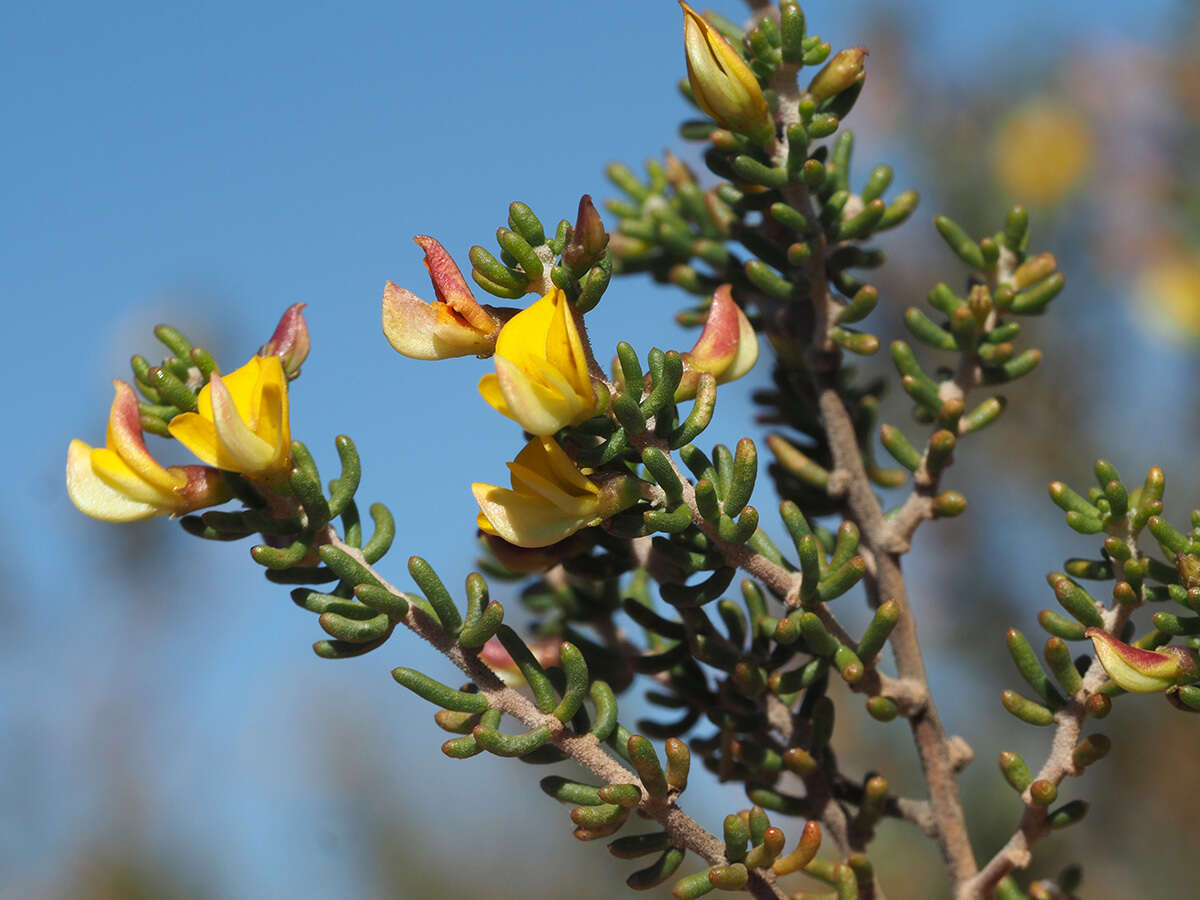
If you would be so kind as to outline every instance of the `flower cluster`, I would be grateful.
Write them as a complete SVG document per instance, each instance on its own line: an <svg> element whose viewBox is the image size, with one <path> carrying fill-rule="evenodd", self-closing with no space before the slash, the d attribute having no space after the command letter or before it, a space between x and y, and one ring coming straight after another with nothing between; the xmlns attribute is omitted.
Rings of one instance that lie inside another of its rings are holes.
<svg viewBox="0 0 1200 900"><path fill-rule="evenodd" d="M388 281L383 298L383 327L390 344L401 354L418 359L441 359L466 355L493 356L495 369L479 381L479 392L488 405L519 424L532 438L510 464L511 489L476 481L471 487L480 509L476 524L491 543L533 550L549 547L628 508L640 497L639 481L622 472L602 473L579 467L555 436L604 412L609 394L618 387L604 377L587 342L581 314L559 287L553 286L523 311L480 306L450 256L435 239L422 236L415 239L423 249L437 300L430 304ZM723 285L714 295L705 328L693 349L683 355L684 373L674 400L694 399L701 376L709 373L720 383L743 376L755 363L758 351L756 333L733 298L729 285ZM517 564L546 564L554 554L536 553L531 561L522 556Z"/></svg>
<svg viewBox="0 0 1200 900"><path fill-rule="evenodd" d="M175 516L228 501L232 493L222 473L237 473L265 490L279 490L292 467L287 381L298 372L309 350L308 332L299 303L286 311L269 343L244 366L224 376L214 370L195 398L195 410L177 413L167 424L167 432L205 464L164 467L151 455L145 444L141 408L133 387L117 379L104 448L94 448L80 440L72 440L68 451L67 488L72 502L89 517L112 522L135 521L161 515ZM191 370L200 378L199 368Z"/></svg>

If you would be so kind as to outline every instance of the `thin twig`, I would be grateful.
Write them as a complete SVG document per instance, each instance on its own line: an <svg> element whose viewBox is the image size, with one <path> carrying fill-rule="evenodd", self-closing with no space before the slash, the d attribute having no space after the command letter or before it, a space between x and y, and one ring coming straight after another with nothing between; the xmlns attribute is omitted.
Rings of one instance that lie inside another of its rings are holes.
<svg viewBox="0 0 1200 900"><path fill-rule="evenodd" d="M997 883L1012 870L1025 868L1031 860L1033 844L1050 831L1047 807L1033 803L1028 787L1022 794L1024 809L1017 829L1005 844L975 876L960 886L954 900L980 900L990 896ZM1084 677L1082 687L1075 697L1055 714L1055 731L1050 752L1034 780L1047 780L1056 786L1067 776L1082 774L1072 760L1073 751L1079 743L1085 717L1085 701L1102 686L1108 677L1102 666L1095 662ZM1102 613L1105 631L1117 635L1133 610L1127 605L1118 605L1115 609L1106 610Z"/></svg>
<svg viewBox="0 0 1200 900"><path fill-rule="evenodd" d="M576 733L552 715L543 712L523 694L505 685L488 666L473 653L464 648L432 618L410 603L407 614L399 621L443 654L470 679L487 698L492 707L520 721L530 728L546 727L550 732L552 743L574 760L608 784L640 784L639 778L608 754L594 735ZM724 843L703 828L673 803L652 799L643 788L642 809L659 823L670 836L674 845L691 850L711 865L727 864L724 853ZM752 870L748 886L752 895L760 900L782 900L787 895L775 885L773 877L768 871ZM361 551L346 544L334 534L327 534L329 543L351 556L376 578L384 588L397 596L403 596L402 592L389 583L364 560Z"/></svg>

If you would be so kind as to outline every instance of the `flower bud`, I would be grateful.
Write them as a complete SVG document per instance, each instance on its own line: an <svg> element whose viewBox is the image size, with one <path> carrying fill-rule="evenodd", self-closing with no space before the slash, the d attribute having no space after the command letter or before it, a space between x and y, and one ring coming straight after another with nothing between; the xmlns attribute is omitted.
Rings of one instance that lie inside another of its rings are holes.
<svg viewBox="0 0 1200 900"><path fill-rule="evenodd" d="M497 637L491 637L479 652L478 657L496 673L509 687L518 688L524 686L525 680L516 663ZM531 641L527 645L537 662L544 668L554 667L560 665L561 640L555 637L547 637Z"/></svg>
<svg viewBox="0 0 1200 900"><path fill-rule="evenodd" d="M719 286L714 294L705 326L692 350L683 354L684 372L675 396L676 402L695 398L701 374L706 373L715 376L718 383L725 383L739 378L751 369L757 360L758 350L757 335L744 313L732 298L731 286L727 284Z"/></svg>
<svg viewBox="0 0 1200 900"><path fill-rule="evenodd" d="M814 76L808 87L807 92L815 101L820 102L830 98L850 88L865 78L864 58L869 54L864 47L855 47L840 51Z"/></svg>
<svg viewBox="0 0 1200 900"><path fill-rule="evenodd" d="M301 366L307 357L310 348L309 331L302 311L307 304L296 302L285 311L269 341L261 347L258 353L259 357L278 356L281 360L285 375L290 382L300 375Z"/></svg>
<svg viewBox="0 0 1200 900"><path fill-rule="evenodd" d="M1177 553L1176 564L1180 583L1185 589L1190 590L1200 586L1200 557L1191 554Z"/></svg>
<svg viewBox="0 0 1200 900"><path fill-rule="evenodd" d="M724 127L748 136L762 144L768 143L774 136L774 121L757 79L740 54L710 25L686 3L680 0L685 16L685 49L689 81L696 101L703 111Z"/></svg>
<svg viewBox="0 0 1200 900"><path fill-rule="evenodd" d="M563 253L563 261L577 272L582 272L600 260L609 242L609 238L601 218L593 204L590 195L584 194L579 202L576 224L572 230Z"/></svg>
<svg viewBox="0 0 1200 900"><path fill-rule="evenodd" d="M1172 686L1194 680L1197 674L1197 662L1191 651L1182 647L1164 647L1157 650L1145 650L1125 644L1101 629L1092 627L1085 634L1092 640L1098 660L1111 679L1124 690L1135 693L1149 693L1160 692Z"/></svg>

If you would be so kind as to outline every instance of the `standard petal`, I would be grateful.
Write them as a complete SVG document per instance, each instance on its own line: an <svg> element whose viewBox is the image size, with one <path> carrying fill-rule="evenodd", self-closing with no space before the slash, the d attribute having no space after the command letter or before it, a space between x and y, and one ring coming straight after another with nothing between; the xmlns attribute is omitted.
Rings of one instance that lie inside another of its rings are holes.
<svg viewBox="0 0 1200 900"><path fill-rule="evenodd" d="M208 465L229 470L231 461L223 457L212 421L197 413L187 412L174 417L168 425L169 433L194 455Z"/></svg>
<svg viewBox="0 0 1200 900"><path fill-rule="evenodd" d="M263 358L260 368L260 379L257 389L258 397L257 418L251 426L255 434L273 449L271 467L275 469L284 468L290 456L290 433L288 399L285 374L279 356Z"/></svg>
<svg viewBox="0 0 1200 900"><path fill-rule="evenodd" d="M554 313L547 333L545 358L569 383L574 391L582 400L591 402L594 396L587 365L587 360L574 318L564 293L556 288L554 292Z"/></svg>
<svg viewBox="0 0 1200 900"><path fill-rule="evenodd" d="M170 492L185 483L173 476L155 460L146 447L140 421L140 412L136 395L130 385L120 380L114 380L115 395L108 422L106 444L142 480L165 492Z"/></svg>
<svg viewBox="0 0 1200 900"><path fill-rule="evenodd" d="M252 475L269 469L274 459L276 448L256 435L247 424L237 404L237 398L226 385L222 377L214 373L210 378L211 400L213 415L213 423L222 458L228 460L230 465L221 467Z"/></svg>
<svg viewBox="0 0 1200 900"><path fill-rule="evenodd" d="M419 235L412 238L425 252L425 263L438 300L449 307L474 329L486 335L496 330L496 323L492 316L476 301L461 271L450 255L436 239L425 235Z"/></svg>
<svg viewBox="0 0 1200 900"><path fill-rule="evenodd" d="M73 440L70 444L66 469L66 486L70 499L79 510L90 517L108 522L126 522L148 519L164 511L152 504L129 499L96 476L91 465L92 447L79 440Z"/></svg>
<svg viewBox="0 0 1200 900"><path fill-rule="evenodd" d="M524 369L531 361L544 359L549 331L555 315L554 291L551 291L527 308L513 316L500 331L495 347L496 357L504 357Z"/></svg>

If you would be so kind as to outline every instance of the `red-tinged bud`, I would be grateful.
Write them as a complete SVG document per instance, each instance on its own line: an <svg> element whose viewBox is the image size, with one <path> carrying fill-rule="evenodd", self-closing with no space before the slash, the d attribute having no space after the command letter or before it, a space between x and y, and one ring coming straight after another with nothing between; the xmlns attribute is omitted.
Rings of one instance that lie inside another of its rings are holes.
<svg viewBox="0 0 1200 900"><path fill-rule="evenodd" d="M577 272L582 272L600 260L609 242L609 236L605 229L603 221L593 204L590 195L584 194L579 201L576 224L572 230L563 253L563 261Z"/></svg>
<svg viewBox="0 0 1200 900"><path fill-rule="evenodd" d="M744 313L733 299L730 284L720 285L714 294L705 326L693 349L683 354L684 372L680 384L675 393L676 402L695 398L701 375L707 373L716 377L718 383L725 383L737 379L750 370L756 362L758 353L757 335Z"/></svg>
<svg viewBox="0 0 1200 900"><path fill-rule="evenodd" d="M1192 651L1183 647L1164 647L1157 650L1145 650L1125 644L1101 629L1092 627L1085 634L1092 640L1098 660L1111 679L1124 690L1135 693L1148 693L1161 692L1172 686L1193 681L1197 676L1197 661Z"/></svg>
<svg viewBox="0 0 1200 900"><path fill-rule="evenodd" d="M862 47L855 47L839 51L814 77L808 86L808 94L818 102L828 99L850 88L865 78L864 60L869 51Z"/></svg>
<svg viewBox="0 0 1200 900"><path fill-rule="evenodd" d="M520 687L526 683L517 665L498 638L492 637L485 644L477 656L490 668L510 687ZM534 657L543 668L559 666L561 641L553 637L547 637L528 642L528 646Z"/></svg>
<svg viewBox="0 0 1200 900"><path fill-rule="evenodd" d="M269 341L260 348L258 355L263 357L278 356L281 360L285 374L290 381L299 376L302 365L309 353L310 347L309 331L302 311L307 304L296 302L285 311Z"/></svg>
<svg viewBox="0 0 1200 900"><path fill-rule="evenodd" d="M1191 554L1179 553L1176 558L1176 563L1181 585L1186 589L1190 590L1194 588L1200 587L1200 557Z"/></svg>

